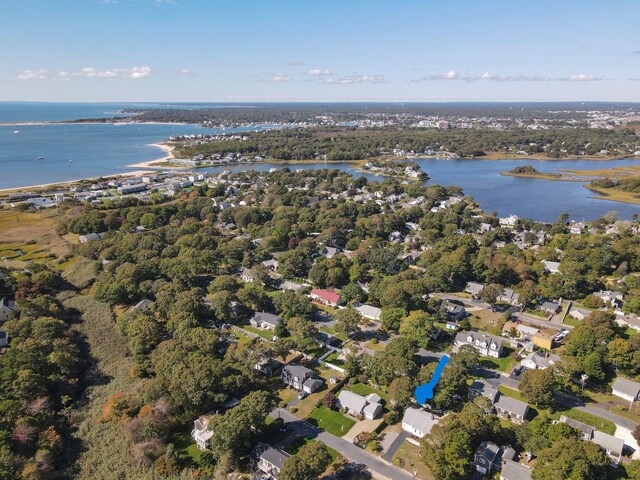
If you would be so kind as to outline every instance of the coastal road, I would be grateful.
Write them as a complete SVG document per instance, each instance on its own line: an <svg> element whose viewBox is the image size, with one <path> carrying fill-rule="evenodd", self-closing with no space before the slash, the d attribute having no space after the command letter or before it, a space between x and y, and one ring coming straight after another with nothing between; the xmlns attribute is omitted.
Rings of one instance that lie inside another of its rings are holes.
<svg viewBox="0 0 640 480"><path fill-rule="evenodd" d="M351 462L366 465L375 478L389 480L413 480L413 475L363 450L349 442L326 432L282 409L276 409L269 414L273 418L280 418L297 435L302 435L320 441L329 447L335 450Z"/></svg>

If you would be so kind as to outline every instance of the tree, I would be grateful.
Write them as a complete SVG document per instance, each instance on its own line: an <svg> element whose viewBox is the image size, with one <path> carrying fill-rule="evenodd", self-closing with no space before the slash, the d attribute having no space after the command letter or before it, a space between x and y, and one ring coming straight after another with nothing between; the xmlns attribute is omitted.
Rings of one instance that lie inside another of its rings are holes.
<svg viewBox="0 0 640 480"><path fill-rule="evenodd" d="M427 348L430 339L436 328L432 317L423 311L417 310L412 312L402 320L399 330L401 336L414 340L419 347L423 348Z"/></svg>
<svg viewBox="0 0 640 480"><path fill-rule="evenodd" d="M406 311L402 308L383 308L381 314L381 320L382 324L387 331L391 331L396 332L399 330L402 318L406 315Z"/></svg>
<svg viewBox="0 0 640 480"><path fill-rule="evenodd" d="M519 390L528 402L532 403L536 406L550 406L554 401L553 392L557 384L554 373L552 368L528 370L523 374L519 387Z"/></svg>
<svg viewBox="0 0 640 480"><path fill-rule="evenodd" d="M413 395L413 386L411 380L406 377L402 377L398 378L395 378L388 387L388 393L391 406L397 410L403 410L410 402Z"/></svg>
<svg viewBox="0 0 640 480"><path fill-rule="evenodd" d="M360 319L360 315L354 308L349 307L344 309L339 310L335 315L335 329L338 331L350 336L360 331L359 325Z"/></svg>
<svg viewBox="0 0 640 480"><path fill-rule="evenodd" d="M314 307L308 297L304 295L290 291L285 291L274 296L273 302L278 313L286 320L292 317L298 317L308 319L310 319L314 311Z"/></svg>
<svg viewBox="0 0 640 480"><path fill-rule="evenodd" d="M453 353L451 360L453 364L459 365L468 370L478 366L480 359L480 354L473 346L469 345L462 345L454 355Z"/></svg>
<svg viewBox="0 0 640 480"><path fill-rule="evenodd" d="M609 459L602 448L592 443L574 439L565 439L554 442L552 446L540 452L536 466L532 473L532 480L554 480L559 478L573 480L599 480L607 477L609 464Z"/></svg>
<svg viewBox="0 0 640 480"><path fill-rule="evenodd" d="M486 303L493 305L497 302L498 297L501 295L503 288L502 286L498 284L493 283L485 286L481 291L480 296Z"/></svg>
<svg viewBox="0 0 640 480"><path fill-rule="evenodd" d="M145 213L140 219L140 225L146 229L152 229L156 227L158 225L159 221L158 216L153 213Z"/></svg>
<svg viewBox="0 0 640 480"><path fill-rule="evenodd" d="M279 480L308 480L318 478L332 462L332 458L326 446L320 442L312 442L305 445L294 455L288 458L284 463L278 477Z"/></svg>

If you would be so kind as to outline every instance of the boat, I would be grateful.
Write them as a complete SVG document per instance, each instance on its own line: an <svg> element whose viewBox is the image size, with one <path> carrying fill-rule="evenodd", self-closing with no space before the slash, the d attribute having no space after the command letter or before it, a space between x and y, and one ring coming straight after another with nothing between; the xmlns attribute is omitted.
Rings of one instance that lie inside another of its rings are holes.
<svg viewBox="0 0 640 480"><path fill-rule="evenodd" d="M21 132L18 130L14 130L13 132L14 134L18 134Z"/></svg>
<svg viewBox="0 0 640 480"><path fill-rule="evenodd" d="M44 158L44 156L40 156L39 155L38 160L43 160Z"/></svg>
<svg viewBox="0 0 640 480"><path fill-rule="evenodd" d="M67 162L71 163L74 161L71 159Z"/></svg>

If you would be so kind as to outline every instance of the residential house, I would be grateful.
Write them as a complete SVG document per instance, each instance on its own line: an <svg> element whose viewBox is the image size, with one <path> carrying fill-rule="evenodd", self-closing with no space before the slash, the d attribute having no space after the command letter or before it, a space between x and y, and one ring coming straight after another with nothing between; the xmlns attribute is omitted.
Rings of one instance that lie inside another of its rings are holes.
<svg viewBox="0 0 640 480"><path fill-rule="evenodd" d="M191 434L197 445L200 450L205 450L211 447L210 440L213 434L213 431L209 430L208 426L211 419L215 415L212 411L210 413L203 415L194 421L194 427Z"/></svg>
<svg viewBox="0 0 640 480"><path fill-rule="evenodd" d="M16 307L15 302L5 297L0 300L0 321L5 321L10 320L13 318Z"/></svg>
<svg viewBox="0 0 640 480"><path fill-rule="evenodd" d="M472 282L468 282L465 287L464 291L470 294L475 298L479 297L480 294L484 288L484 285L480 283Z"/></svg>
<svg viewBox="0 0 640 480"><path fill-rule="evenodd" d="M552 315L558 312L561 308L559 304L555 302L545 301L540 306L539 304L538 309L547 314Z"/></svg>
<svg viewBox="0 0 640 480"><path fill-rule="evenodd" d="M544 267L546 272L553 274L558 273L559 271L559 267L560 263L554 261L542 260L541 262Z"/></svg>
<svg viewBox="0 0 640 480"><path fill-rule="evenodd" d="M300 365L291 364L285 366L282 370L281 377L283 382L287 385L296 390L312 393L322 387L323 381L316 378L313 371Z"/></svg>
<svg viewBox="0 0 640 480"><path fill-rule="evenodd" d="M488 383L486 380L474 380L472 384L469 388L468 395L469 401L481 395L487 398L494 404L499 394L499 391Z"/></svg>
<svg viewBox="0 0 640 480"><path fill-rule="evenodd" d="M270 313L264 312L255 312L249 321L251 325L257 328L264 329L274 330L279 323L282 322L282 318L276 315Z"/></svg>
<svg viewBox="0 0 640 480"><path fill-rule="evenodd" d="M282 367L281 363L274 359L266 356L262 356L259 360L254 366L255 369L264 375L268 376L272 376Z"/></svg>
<svg viewBox="0 0 640 480"><path fill-rule="evenodd" d="M465 318L468 315L463 305L462 306L460 302L444 299L441 305L441 310L445 312L448 320L458 322Z"/></svg>
<svg viewBox="0 0 640 480"><path fill-rule="evenodd" d="M622 458L622 454L624 447L624 441L621 439L603 432L596 430L593 435L592 442L598 445L605 450L611 461L612 465L618 465Z"/></svg>
<svg viewBox="0 0 640 480"><path fill-rule="evenodd" d="M539 329L520 323L508 321L503 325L502 335L506 337L511 335L513 328L517 334L517 338L522 341L530 341L533 337L533 336L539 332Z"/></svg>
<svg viewBox="0 0 640 480"><path fill-rule="evenodd" d="M488 474L494 470L500 470L503 458L508 459L513 459L515 455L515 451L510 447L507 446L499 447L491 441L483 441L474 454L473 466L474 464L476 471L484 474Z"/></svg>
<svg viewBox="0 0 640 480"><path fill-rule="evenodd" d="M276 271L278 267L279 264L277 260L273 259L268 259L270 260L263 261L262 264L264 266L268 269L272 271Z"/></svg>
<svg viewBox="0 0 640 480"><path fill-rule="evenodd" d="M526 403L500 393L497 400L494 404L494 407L498 416L518 424L524 423L527 414L529 410L529 405Z"/></svg>
<svg viewBox="0 0 640 480"><path fill-rule="evenodd" d="M615 320L617 324L622 326L626 326L640 332L640 319L637 315L632 313L627 315L616 315L616 320Z"/></svg>
<svg viewBox="0 0 640 480"><path fill-rule="evenodd" d="M542 354L538 352L530 352L521 362L521 366L528 369L534 370L538 369L543 370L555 364L560 361L560 357L552 354Z"/></svg>
<svg viewBox="0 0 640 480"><path fill-rule="evenodd" d="M329 259L332 258L337 255L342 251L340 250L342 249L334 247L326 246L319 252L321 254L320 255L325 257Z"/></svg>
<svg viewBox="0 0 640 480"><path fill-rule="evenodd" d="M289 454L281 450L271 447L265 447L267 448L262 448L258 458L257 468L264 473L270 476L269 478L277 479L278 476L285 462L290 456Z"/></svg>
<svg viewBox="0 0 640 480"><path fill-rule="evenodd" d="M555 339L557 332L549 331L545 330L541 330L534 335L532 340L534 345L538 347L543 349L550 350L553 348Z"/></svg>
<svg viewBox="0 0 640 480"><path fill-rule="evenodd" d="M623 293L616 291L604 290L592 293L593 295L602 299L605 304L611 305L615 307L618 307L622 305Z"/></svg>
<svg viewBox="0 0 640 480"><path fill-rule="evenodd" d="M499 224L502 226L510 227L514 227L517 223L519 221L519 217L513 214L508 217L504 218L499 218Z"/></svg>
<svg viewBox="0 0 640 480"><path fill-rule="evenodd" d="M382 410L382 406L380 403L380 397L375 394L371 394L365 397L348 390L342 390L337 398L337 406L345 411L349 415L356 416L372 420L378 416Z"/></svg>
<svg viewBox="0 0 640 480"><path fill-rule="evenodd" d="M287 290L295 292L299 291L303 286L303 285L292 281L286 280L284 280L279 284L277 288L282 291L287 291Z"/></svg>
<svg viewBox="0 0 640 480"><path fill-rule="evenodd" d="M251 283L255 281L255 277L251 270L250 269L245 267L242 271L240 277L244 282Z"/></svg>
<svg viewBox="0 0 640 480"><path fill-rule="evenodd" d="M624 378L618 377L614 382L612 386L612 394L630 402L637 400L640 393L640 383L629 380Z"/></svg>
<svg viewBox="0 0 640 480"><path fill-rule="evenodd" d="M455 342L455 346L458 348L463 345L471 345L482 355L495 358L499 358L503 350L503 342L501 338L494 335L481 332L468 331L466 332L460 332L456 335Z"/></svg>
<svg viewBox="0 0 640 480"><path fill-rule="evenodd" d="M319 301L330 306L336 307L341 304L340 294L332 288L324 289L313 288L310 294L310 298L313 300Z"/></svg>
<svg viewBox="0 0 640 480"><path fill-rule="evenodd" d="M154 302L146 298L140 301L131 308L134 310L147 311L151 309L155 303Z"/></svg>
<svg viewBox="0 0 640 480"><path fill-rule="evenodd" d="M509 459L503 459L501 468L500 473L500 480L531 480L533 468L519 463L513 460Z"/></svg>
<svg viewBox="0 0 640 480"><path fill-rule="evenodd" d="M117 188L117 190L118 194L123 195L140 192L147 190L147 185L143 183L139 183L139 184L128 185L124 185Z"/></svg>
<svg viewBox="0 0 640 480"><path fill-rule="evenodd" d="M6 331L0 330L0 348L4 348L4 347L8 346L9 340L9 335Z"/></svg>
<svg viewBox="0 0 640 480"><path fill-rule="evenodd" d="M591 441L593 437L594 433L596 429L593 427L584 423L565 416L562 414L557 422L565 423L575 429L581 432L583 441Z"/></svg>
<svg viewBox="0 0 640 480"><path fill-rule="evenodd" d="M372 320L379 321L381 317L381 309L370 305L357 303L359 304L354 305L354 309L363 317Z"/></svg>
<svg viewBox="0 0 640 480"><path fill-rule="evenodd" d="M442 419L417 407L408 407L405 411L402 420L402 429L407 432L416 437L421 438L430 433L431 429Z"/></svg>
<svg viewBox="0 0 640 480"><path fill-rule="evenodd" d="M575 307L575 306L570 309L569 314L571 317L581 321L588 317L592 312L591 310L583 308Z"/></svg>
<svg viewBox="0 0 640 480"><path fill-rule="evenodd" d="M90 234L80 235L79 238L79 242L82 244L93 241L101 241L104 235L103 233L88 233Z"/></svg>
<svg viewBox="0 0 640 480"><path fill-rule="evenodd" d="M423 252L416 251L412 251L407 253L400 255L400 259L405 263L409 265L415 265L417 261L420 257L422 253Z"/></svg>
<svg viewBox="0 0 640 480"><path fill-rule="evenodd" d="M568 227L569 233L574 235L578 235L582 233L585 230L586 226L583 222L579 222L571 221Z"/></svg>
<svg viewBox="0 0 640 480"><path fill-rule="evenodd" d="M515 306L520 306L519 297L520 295L513 290L509 288L504 288L500 294L497 298L498 301L509 304Z"/></svg>

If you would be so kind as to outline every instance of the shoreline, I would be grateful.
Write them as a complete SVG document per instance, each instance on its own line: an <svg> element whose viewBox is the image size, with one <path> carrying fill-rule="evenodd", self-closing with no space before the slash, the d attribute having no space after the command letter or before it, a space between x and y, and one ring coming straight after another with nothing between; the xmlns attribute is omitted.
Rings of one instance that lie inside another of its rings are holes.
<svg viewBox="0 0 640 480"><path fill-rule="evenodd" d="M130 164L125 165L124 167L129 168L155 168L159 167L156 164L163 162L167 162L173 158L174 158L172 153L176 146L170 146L164 143L154 143L152 144L146 144L145 146L155 147L159 148L163 151L165 155L161 158L152 160Z"/></svg>
<svg viewBox="0 0 640 480"><path fill-rule="evenodd" d="M182 122L92 122L88 121L86 122L62 120L63 121L39 121L27 122L29 121L21 122L0 122L0 127L13 126L32 126L55 125L115 125L119 126L132 125L189 125L199 126L199 124L193 124Z"/></svg>
<svg viewBox="0 0 640 480"><path fill-rule="evenodd" d="M9 195L13 193L18 193L23 192L26 190L32 190L37 191L53 187L60 186L62 190L71 185L102 179L106 180L133 177L155 172L152 170L137 170L129 172L104 175L96 177L92 177L70 180L42 184L14 187L0 189L0 195Z"/></svg>

